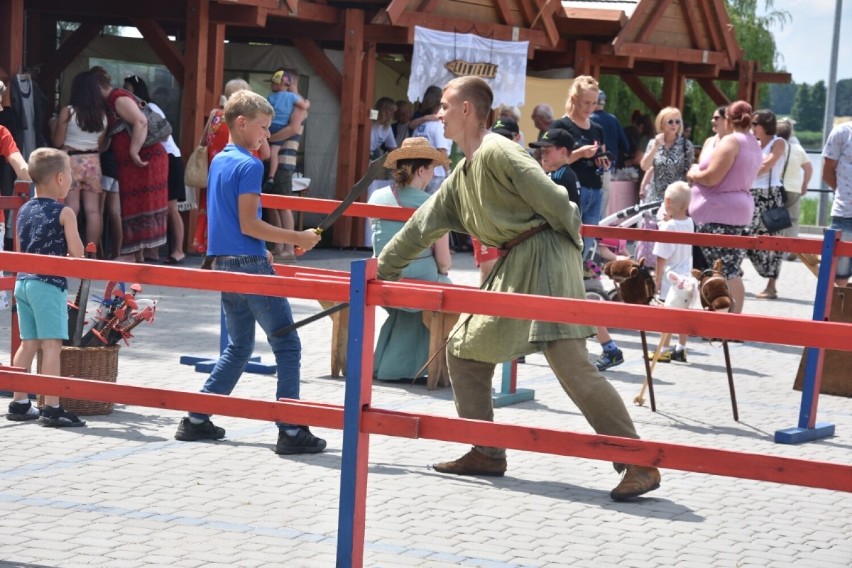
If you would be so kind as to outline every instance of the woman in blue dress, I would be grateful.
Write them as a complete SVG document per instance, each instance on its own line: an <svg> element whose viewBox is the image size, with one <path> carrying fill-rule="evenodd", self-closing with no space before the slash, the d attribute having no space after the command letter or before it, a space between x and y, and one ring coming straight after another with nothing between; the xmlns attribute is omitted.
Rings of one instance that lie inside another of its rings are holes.
<svg viewBox="0 0 852 568"><path fill-rule="evenodd" d="M422 312L395 308L385 308L389 315L380 331L374 356L374 378L385 381L393 381L420 378L415 376L425 365L429 356L429 331L422 321ZM369 199L369 204L418 208L430 197L425 191L434 174L435 166L449 166L445 154L431 146L425 137L414 137L404 140L401 147L391 152L384 165L392 170L393 184L375 191ZM403 278L442 283L451 283L447 275L451 265L448 235L445 235L404 270ZM403 222L371 218L373 252L377 257L393 237L404 226ZM419 376L425 376L425 368Z"/></svg>

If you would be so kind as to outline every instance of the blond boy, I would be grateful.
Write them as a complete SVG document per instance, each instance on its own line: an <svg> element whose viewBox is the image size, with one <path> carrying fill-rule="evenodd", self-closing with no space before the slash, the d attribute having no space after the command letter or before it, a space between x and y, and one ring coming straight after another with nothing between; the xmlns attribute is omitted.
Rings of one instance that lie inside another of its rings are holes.
<svg viewBox="0 0 852 568"><path fill-rule="evenodd" d="M660 292L660 298L664 300L669 292L670 284L667 274L672 273L683 276L690 276L692 268L692 246L687 244L663 243L657 242L653 249L653 253L656 257L655 279L657 288ZM682 181L677 181L669 185L665 190L663 207L665 212L659 228L663 231L694 232L695 228L694 222L688 215L688 210L691 199L691 190L688 184ZM686 362L686 352L685 348L688 336L680 333L678 344L673 350L668 348L668 340L664 341L665 350L661 354L659 358L660 363L674 361Z"/></svg>
<svg viewBox="0 0 852 568"><path fill-rule="evenodd" d="M58 202L67 196L72 180L69 157L64 151L49 148L39 148L32 153L28 162L29 174L35 184L35 197L21 207L16 225L19 252L44 255L82 257L84 249L73 210ZM35 354L41 349L41 370L43 374L56 376L60 375L60 356L63 340L68 339L68 317L66 303L67 278L59 276L21 272L17 276L14 292L17 304L21 343L13 359L13 365L30 370ZM85 422L62 408L58 396L46 395L44 406L40 413L32 405L26 392L15 392L7 414L7 420L18 421L39 420L41 425L49 427L84 427Z"/></svg>

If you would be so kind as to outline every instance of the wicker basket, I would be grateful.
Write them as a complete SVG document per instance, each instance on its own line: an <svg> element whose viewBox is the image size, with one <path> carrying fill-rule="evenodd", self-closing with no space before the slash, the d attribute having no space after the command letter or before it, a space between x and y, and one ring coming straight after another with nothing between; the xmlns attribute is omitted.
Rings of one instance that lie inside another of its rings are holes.
<svg viewBox="0 0 852 568"><path fill-rule="evenodd" d="M81 378L114 383L117 379L119 345L99 347L62 347L60 375L64 377ZM113 402L87 401L61 397L59 402L69 412L79 415L106 415L111 413L113 409ZM41 353L39 350L37 362L37 372L41 374ZM44 395L38 395L38 407L44 406Z"/></svg>

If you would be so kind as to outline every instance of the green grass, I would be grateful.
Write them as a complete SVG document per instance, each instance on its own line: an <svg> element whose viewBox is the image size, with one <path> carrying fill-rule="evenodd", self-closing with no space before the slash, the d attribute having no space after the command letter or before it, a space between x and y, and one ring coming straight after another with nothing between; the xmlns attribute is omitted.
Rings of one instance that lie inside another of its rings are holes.
<svg viewBox="0 0 852 568"><path fill-rule="evenodd" d="M818 199L802 199L799 219L800 225L816 225L816 222Z"/></svg>
<svg viewBox="0 0 852 568"><path fill-rule="evenodd" d="M800 144L807 150L822 151L822 131L802 131L796 130L795 135L799 140Z"/></svg>

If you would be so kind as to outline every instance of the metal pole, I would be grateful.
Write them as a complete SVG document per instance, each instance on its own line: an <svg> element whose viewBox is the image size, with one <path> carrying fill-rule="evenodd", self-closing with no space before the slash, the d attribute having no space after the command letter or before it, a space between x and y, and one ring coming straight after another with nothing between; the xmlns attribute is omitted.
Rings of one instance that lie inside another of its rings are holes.
<svg viewBox="0 0 852 568"><path fill-rule="evenodd" d="M822 144L823 148L833 127L835 112L837 74L839 43L840 35L842 6L843 0L836 0L836 5L828 86L827 91ZM819 226L827 226L829 213L829 196L828 192L821 192L819 199L817 217ZM820 181L822 189L829 189L824 181Z"/></svg>

